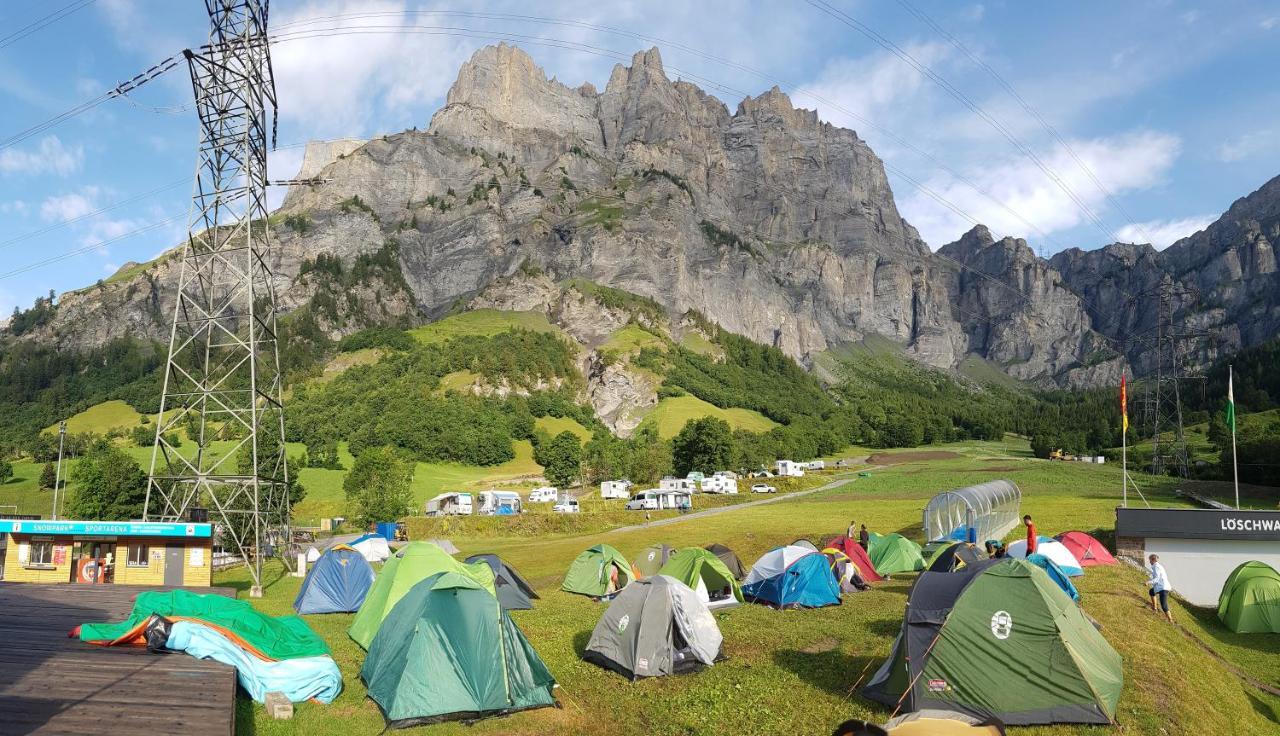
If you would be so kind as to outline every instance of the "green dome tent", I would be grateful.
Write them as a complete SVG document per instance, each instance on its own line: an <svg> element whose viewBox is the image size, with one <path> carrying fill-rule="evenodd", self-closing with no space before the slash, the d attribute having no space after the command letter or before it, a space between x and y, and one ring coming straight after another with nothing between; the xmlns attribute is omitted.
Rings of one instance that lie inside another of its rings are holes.
<svg viewBox="0 0 1280 736"><path fill-rule="evenodd" d="M372 641L360 674L371 698L379 706L390 727L398 728L461 719L476 719L554 705L555 680L544 663L495 598L486 588L471 577L445 571L431 576L415 585L394 607Z"/></svg>
<svg viewBox="0 0 1280 736"><path fill-rule="evenodd" d="M411 542L388 559L374 582L348 630L348 635L363 648L368 649L380 625L400 599L419 582L437 573L451 572L470 577L491 594L496 596L495 578L492 569L486 563L462 564L431 542Z"/></svg>
<svg viewBox="0 0 1280 736"><path fill-rule="evenodd" d="M994 715L1007 724L1085 723L1106 724L1114 722L1123 682L1122 659L1077 606L1039 567L1020 559L982 560L954 572L923 572L912 588L902 628L890 655L862 692L872 700L909 711L933 708L959 711L977 716Z"/></svg>
<svg viewBox="0 0 1280 736"><path fill-rule="evenodd" d="M883 536L877 536L871 539L868 552L873 565L880 575L889 575L897 573L923 570L925 566L920 545L896 533Z"/></svg>
<svg viewBox="0 0 1280 736"><path fill-rule="evenodd" d="M1238 633L1280 633L1280 574L1275 569L1260 561L1249 561L1238 566L1225 581L1219 598L1218 617L1231 631Z"/></svg>
<svg viewBox="0 0 1280 736"><path fill-rule="evenodd" d="M641 578L646 578L657 574L675 552L673 548L665 544L654 544L642 550L633 563L634 568Z"/></svg>
<svg viewBox="0 0 1280 736"><path fill-rule="evenodd" d="M676 579L695 591L701 601L713 610L735 606L743 602L741 589L734 575L715 553L702 548L692 547L680 550L670 557L659 573Z"/></svg>
<svg viewBox="0 0 1280 736"><path fill-rule="evenodd" d="M628 560L618 550L607 544L600 544L587 549L576 558L567 571L562 587L563 591L594 597L603 597L612 595L640 576ZM616 584L615 586L612 573L616 569Z"/></svg>

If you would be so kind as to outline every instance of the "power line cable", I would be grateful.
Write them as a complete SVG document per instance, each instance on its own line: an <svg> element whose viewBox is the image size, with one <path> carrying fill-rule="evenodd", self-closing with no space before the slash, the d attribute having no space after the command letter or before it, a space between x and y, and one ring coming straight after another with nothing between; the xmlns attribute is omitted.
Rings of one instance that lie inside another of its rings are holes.
<svg viewBox="0 0 1280 736"><path fill-rule="evenodd" d="M0 49L3 49L76 12L92 4L96 0L77 0L28 24L0 38Z"/></svg>

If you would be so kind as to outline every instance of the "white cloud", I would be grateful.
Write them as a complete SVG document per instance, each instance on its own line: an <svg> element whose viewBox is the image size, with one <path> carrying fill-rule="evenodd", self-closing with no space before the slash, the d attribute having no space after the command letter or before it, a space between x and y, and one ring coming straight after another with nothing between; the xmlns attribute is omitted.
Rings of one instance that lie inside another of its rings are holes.
<svg viewBox="0 0 1280 736"><path fill-rule="evenodd" d="M438 98L446 92L471 48L453 36L379 32L391 25L438 25L428 16L375 17L320 20L332 15L404 12L407 4L393 0L331 0L311 3L271 19L275 33L285 37L272 45L272 57L282 116L300 125L307 136L370 135L374 126L388 118L387 112L403 114L415 106ZM347 30L366 28L366 32L291 39L290 33L317 32L338 27Z"/></svg>
<svg viewBox="0 0 1280 736"><path fill-rule="evenodd" d="M81 168L84 158L83 145L66 146L56 135L50 135L40 140L34 150L6 149L0 152L0 173L53 174L66 176L76 172Z"/></svg>
<svg viewBox="0 0 1280 736"><path fill-rule="evenodd" d="M1158 184L1180 154L1181 140L1170 134L1153 131L1142 131L1116 137L1071 141L1071 148L1114 196ZM1086 221L1087 217L1068 195L1030 160L1018 157L964 173L994 198L1046 233L1064 230ZM1039 235L1018 217L965 184L940 174L925 181L926 186L1000 235L1015 235L1035 241ZM900 198L902 214L919 229L926 242L935 248L959 238L973 224L920 191L913 191ZM1107 198L1062 146L1057 146L1037 156L1062 179L1069 189L1096 214L1102 215Z"/></svg>
<svg viewBox="0 0 1280 736"><path fill-rule="evenodd" d="M1181 13L1178 17L1181 22L1186 25L1191 25L1196 23L1200 17L1200 12L1195 10L1190 10Z"/></svg>
<svg viewBox="0 0 1280 736"><path fill-rule="evenodd" d="M1263 19L1258 25L1264 30L1271 30L1280 26L1280 15Z"/></svg>
<svg viewBox="0 0 1280 736"><path fill-rule="evenodd" d="M64 221L79 218L97 209L96 199L99 192L98 188L94 186L86 186L79 191L46 198L41 205L40 211L42 219L49 221Z"/></svg>
<svg viewBox="0 0 1280 736"><path fill-rule="evenodd" d="M0 202L0 214L13 214L25 216L29 209L28 204L22 200L11 200L13 201Z"/></svg>
<svg viewBox="0 0 1280 736"><path fill-rule="evenodd" d="M107 246L97 247L108 241L126 234L147 224L136 220L128 219L102 219L93 223L86 235L81 238L81 246L87 248L96 248L96 252L106 258L110 252Z"/></svg>
<svg viewBox="0 0 1280 736"><path fill-rule="evenodd" d="M1130 223L1118 229L1115 233L1116 242L1141 243L1149 242L1158 250L1162 250L1178 240L1205 228L1218 218L1214 215L1202 215L1171 220L1155 220L1139 223Z"/></svg>
<svg viewBox="0 0 1280 736"><path fill-rule="evenodd" d="M1224 142L1218 146L1215 152L1218 160L1229 163L1280 150L1280 128L1249 132Z"/></svg>
<svg viewBox="0 0 1280 736"><path fill-rule="evenodd" d="M815 80L797 90L791 97L805 107L816 106L823 118L846 126L858 128L864 127L843 112L841 108L881 124L886 115L902 110L906 101L917 96L923 86L934 84L896 56L884 52L856 59L841 58L828 62ZM924 65L934 67L948 56L951 48L940 43L916 43L905 45L904 50Z"/></svg>

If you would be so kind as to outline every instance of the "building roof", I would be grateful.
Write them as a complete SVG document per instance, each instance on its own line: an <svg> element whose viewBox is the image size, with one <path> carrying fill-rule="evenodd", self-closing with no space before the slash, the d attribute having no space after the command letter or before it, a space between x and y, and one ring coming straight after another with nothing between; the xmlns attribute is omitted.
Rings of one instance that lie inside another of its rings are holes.
<svg viewBox="0 0 1280 736"><path fill-rule="evenodd" d="M39 520L0 520L0 533L52 535L101 536L136 536L210 538L212 534L212 525L208 523L156 522L143 522Z"/></svg>

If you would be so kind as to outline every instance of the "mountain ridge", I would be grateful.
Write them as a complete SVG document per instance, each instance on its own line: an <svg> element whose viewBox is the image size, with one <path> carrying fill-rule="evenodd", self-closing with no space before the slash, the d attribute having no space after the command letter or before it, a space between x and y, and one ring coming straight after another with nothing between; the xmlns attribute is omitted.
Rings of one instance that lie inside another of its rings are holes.
<svg viewBox="0 0 1280 736"><path fill-rule="evenodd" d="M1194 282L1224 304L1202 311L1188 304L1180 318L1190 324L1228 326L1220 343L1198 353L1206 360L1277 334L1279 297L1263 293L1275 274L1274 242L1280 241L1280 177L1234 204L1222 220L1161 253L1134 246L1062 252L1045 262L1020 239L997 239L981 225L933 253L898 211L882 162L856 132L823 122L814 111L797 109L778 87L740 101L735 111L689 82L668 80L657 48L636 53L630 66L615 65L604 91L587 84L574 88L549 78L525 52L504 44L483 48L467 61L428 128L307 152L307 168L327 182L292 188L272 218L277 238L270 254L281 311L309 317L330 340L377 323L433 320L527 268L558 280L580 278L650 298L676 317L694 311L729 331L778 348L809 366L825 351L877 334L902 344L907 355L931 366L954 369L972 355L1034 385L1080 387L1117 381L1122 370L1148 370L1151 356L1123 342L1127 332L1143 327L1151 305L1129 300L1124 292L1168 278ZM170 255L121 280L63 295L48 321L23 333L25 338L84 350L125 334L162 340L167 333L179 260ZM338 283L305 265L322 256L350 266L362 260L385 265L362 271L364 282ZM1224 288L1207 274L1231 277Z"/></svg>

